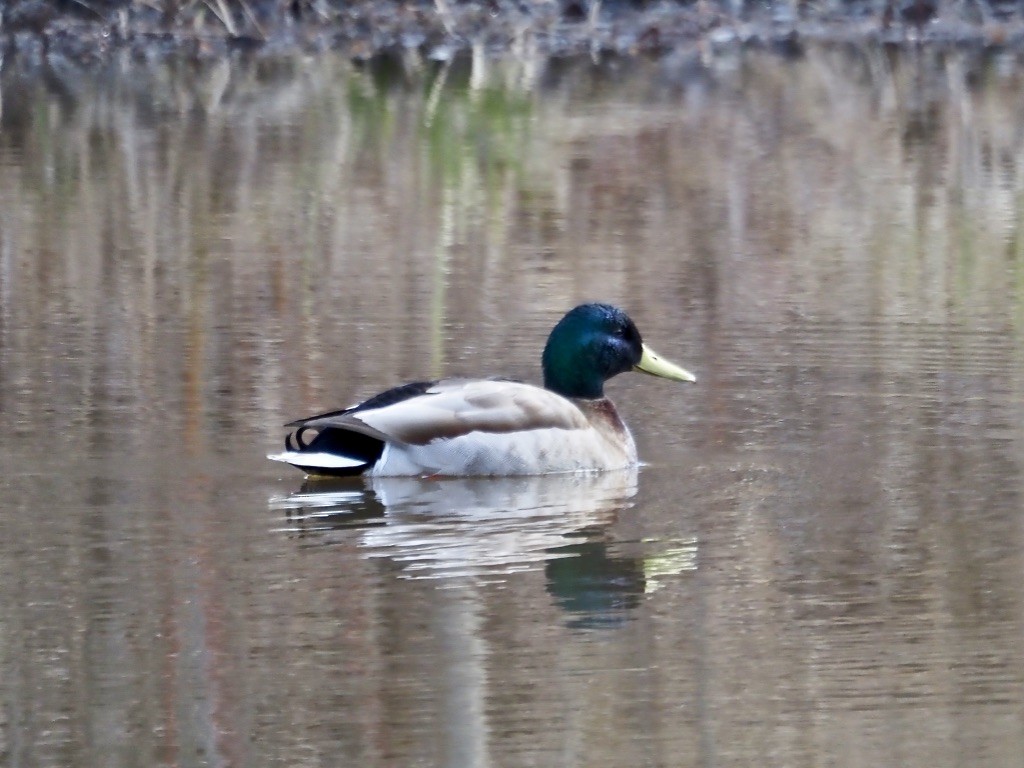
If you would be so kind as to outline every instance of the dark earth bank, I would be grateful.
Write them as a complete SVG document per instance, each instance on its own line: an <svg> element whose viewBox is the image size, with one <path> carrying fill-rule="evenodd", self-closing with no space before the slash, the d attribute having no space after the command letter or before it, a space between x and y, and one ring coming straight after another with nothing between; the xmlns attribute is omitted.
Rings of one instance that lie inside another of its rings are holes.
<svg viewBox="0 0 1024 768"><path fill-rule="evenodd" d="M799 53L804 40L829 40L1021 49L1024 41L1024 4L1002 0L804 0L757 2L746 0L698 0L694 2L626 0L489 0L469 3L456 0L347 1L343 0L7 0L0 3L0 54L5 62L19 60L20 68L53 65L53 59L84 65L103 62L114 52L149 59L172 55L216 59L241 50L271 57L336 49L358 61L383 53L410 54L443 61L465 51L501 55L659 55L685 47L768 46L787 54Z"/></svg>

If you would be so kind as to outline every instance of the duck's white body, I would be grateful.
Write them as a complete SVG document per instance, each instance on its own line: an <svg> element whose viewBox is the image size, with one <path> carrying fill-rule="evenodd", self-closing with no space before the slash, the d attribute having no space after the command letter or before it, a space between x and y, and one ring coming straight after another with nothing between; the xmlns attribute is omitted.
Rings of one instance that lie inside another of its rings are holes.
<svg viewBox="0 0 1024 768"><path fill-rule="evenodd" d="M637 455L634 440L609 399L571 400L538 386L502 380L450 380L437 381L420 394L381 407L350 410L300 422L300 428L318 430L331 429L352 432L383 441L381 457L371 463L360 457L348 457L336 451L290 450L268 458L289 463L311 474L361 473L371 476L503 476L620 469L636 465Z"/></svg>

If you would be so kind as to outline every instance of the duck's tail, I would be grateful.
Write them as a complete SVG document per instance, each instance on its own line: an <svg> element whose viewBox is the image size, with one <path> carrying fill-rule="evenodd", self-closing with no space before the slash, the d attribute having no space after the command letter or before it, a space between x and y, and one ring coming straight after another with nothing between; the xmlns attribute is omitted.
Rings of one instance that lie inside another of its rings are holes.
<svg viewBox="0 0 1024 768"><path fill-rule="evenodd" d="M363 460L340 455L323 452L305 451L287 451L280 453L267 455L268 459L286 463L304 471L308 474L338 476L358 475L365 471L370 465Z"/></svg>
<svg viewBox="0 0 1024 768"><path fill-rule="evenodd" d="M303 440L303 433L312 428L300 426L294 433L288 435L285 441L285 452L267 455L268 459L284 462L313 475L342 476L360 475L371 467L381 456L384 446L383 441L355 432L338 428L324 428L308 443Z"/></svg>

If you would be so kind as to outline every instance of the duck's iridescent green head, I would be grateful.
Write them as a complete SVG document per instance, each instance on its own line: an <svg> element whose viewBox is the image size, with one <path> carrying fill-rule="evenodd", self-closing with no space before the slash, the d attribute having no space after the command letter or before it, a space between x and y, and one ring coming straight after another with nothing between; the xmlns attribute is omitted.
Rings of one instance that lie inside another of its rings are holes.
<svg viewBox="0 0 1024 768"><path fill-rule="evenodd" d="M563 317L551 332L543 353L542 360L545 387L566 397L591 399L603 397L604 382L623 371L636 370L679 381L696 381L695 377L687 371L660 358L645 346L635 325L625 312L611 305L594 303L577 306Z"/></svg>

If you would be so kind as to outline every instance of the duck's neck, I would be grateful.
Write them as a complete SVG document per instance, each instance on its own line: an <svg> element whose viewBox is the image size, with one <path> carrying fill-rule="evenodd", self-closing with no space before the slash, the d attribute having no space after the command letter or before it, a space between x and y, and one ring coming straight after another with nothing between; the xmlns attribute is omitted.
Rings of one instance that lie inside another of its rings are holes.
<svg viewBox="0 0 1024 768"><path fill-rule="evenodd" d="M598 399L604 397L604 380L597 374L587 370L586 366L573 365L567 362L567 358L559 358L555 355L549 355L546 347L543 362L543 369L544 387L566 398L579 399Z"/></svg>

